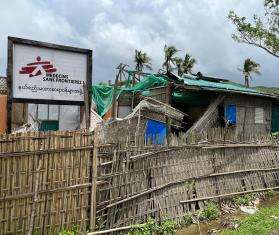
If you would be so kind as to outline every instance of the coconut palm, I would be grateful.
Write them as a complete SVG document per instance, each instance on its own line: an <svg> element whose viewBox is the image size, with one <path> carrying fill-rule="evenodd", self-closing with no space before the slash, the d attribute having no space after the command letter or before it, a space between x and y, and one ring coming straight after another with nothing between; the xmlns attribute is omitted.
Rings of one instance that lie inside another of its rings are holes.
<svg viewBox="0 0 279 235"><path fill-rule="evenodd" d="M192 70L194 66L197 62L196 59L190 57L192 56L186 53L184 60L182 65L183 73L188 74L190 73L191 75L192 71Z"/></svg>
<svg viewBox="0 0 279 235"><path fill-rule="evenodd" d="M251 74L256 74L260 75L260 70L259 72L260 66L261 65L255 62L250 58L247 58L244 63L242 69L240 69L242 72L244 76L245 84L245 86L249 87L249 77L252 81L252 77Z"/></svg>
<svg viewBox="0 0 279 235"><path fill-rule="evenodd" d="M171 67L176 64L176 59L177 61L178 57L175 57L175 55L178 51L178 49L177 48L173 46L169 46L165 45L164 48L164 52L165 58L164 62L162 66L168 71L166 72L170 72L173 68Z"/></svg>
<svg viewBox="0 0 279 235"><path fill-rule="evenodd" d="M184 60L180 58L177 58L175 62L176 62L177 69L178 71L178 75L181 76L184 74L190 74L188 73L192 74L192 70L195 64L196 64L196 60L193 58L190 57L192 56L186 53L186 56L185 54Z"/></svg>
<svg viewBox="0 0 279 235"><path fill-rule="evenodd" d="M151 58L147 56L147 54L139 50L135 50L135 54L134 61L136 65L135 66L135 70L138 72L142 72L144 68L146 68L152 70Z"/></svg>
<svg viewBox="0 0 279 235"><path fill-rule="evenodd" d="M179 58L178 57L175 61L177 69L178 76L182 76L183 74L183 65L182 67L183 63L183 59Z"/></svg>

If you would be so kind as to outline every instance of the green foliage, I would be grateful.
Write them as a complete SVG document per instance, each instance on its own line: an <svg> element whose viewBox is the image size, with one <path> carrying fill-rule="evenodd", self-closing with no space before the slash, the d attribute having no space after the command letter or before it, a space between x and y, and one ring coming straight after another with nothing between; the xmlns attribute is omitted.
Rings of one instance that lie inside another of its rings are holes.
<svg viewBox="0 0 279 235"><path fill-rule="evenodd" d="M165 60L162 66L168 71L168 72L173 70L172 66L176 64L176 62L179 58L175 56L177 54L178 50L175 46L169 46L165 45L164 48L164 52Z"/></svg>
<svg viewBox="0 0 279 235"><path fill-rule="evenodd" d="M134 61L136 65L135 67L136 71L143 71L144 68L146 68L150 70L152 70L151 58L147 56L147 54L139 50L135 50L135 54Z"/></svg>
<svg viewBox="0 0 279 235"><path fill-rule="evenodd" d="M275 132L271 134L273 138L277 138L276 139L278 138L279 140L279 132Z"/></svg>
<svg viewBox="0 0 279 235"><path fill-rule="evenodd" d="M147 220L147 222L143 224L138 224L133 226L128 233L128 235L152 235L156 234L169 235L173 234L177 225L174 221L168 219L163 221L161 224L159 224L153 219L149 217Z"/></svg>
<svg viewBox="0 0 279 235"><path fill-rule="evenodd" d="M194 66L196 63L196 59L192 58L191 55L190 55L186 53L184 59L178 58L177 57L175 61L178 71L178 75L181 76L184 74L187 74L192 73L192 70Z"/></svg>
<svg viewBox="0 0 279 235"><path fill-rule="evenodd" d="M253 215L249 215L248 217L244 218L242 222L239 227L235 230L225 230L220 234L225 235L252 235L256 234L265 235L269 234L273 231L278 231L279 229L279 204L278 204L273 207L260 209L260 211Z"/></svg>
<svg viewBox="0 0 279 235"><path fill-rule="evenodd" d="M192 181L189 181L186 183L186 187L189 189L187 190L194 189L196 185L196 181L195 180L191 180Z"/></svg>
<svg viewBox="0 0 279 235"><path fill-rule="evenodd" d="M177 224L172 220L168 219L166 220L165 220L161 223L160 228L160 234L166 235L170 235L174 233L177 226Z"/></svg>
<svg viewBox="0 0 279 235"><path fill-rule="evenodd" d="M273 197L275 194L274 190L269 190L266 192L266 196L269 198Z"/></svg>
<svg viewBox="0 0 279 235"><path fill-rule="evenodd" d="M199 218L201 220L213 220L217 218L220 212L218 207L215 203L211 202L208 202L201 212L200 211Z"/></svg>
<svg viewBox="0 0 279 235"><path fill-rule="evenodd" d="M132 227L128 233L128 235L150 235L154 234L159 231L159 228L155 220L149 217L147 220L147 222L143 224L137 224Z"/></svg>
<svg viewBox="0 0 279 235"><path fill-rule="evenodd" d="M278 23L279 25L279 1L277 0L265 0L264 3L264 4L266 11L266 15L268 18L269 27L272 32L276 32L278 33L279 28Z"/></svg>
<svg viewBox="0 0 279 235"><path fill-rule="evenodd" d="M252 79L252 73L258 74L258 75L260 74L259 69L260 69L260 65L252 60L251 58L247 58L244 63L243 68L241 70L244 76L245 82L245 86L249 87L249 78Z"/></svg>
<svg viewBox="0 0 279 235"><path fill-rule="evenodd" d="M66 230L64 229L59 232L59 235L77 235L78 234L77 231L77 227L74 227L70 230Z"/></svg>
<svg viewBox="0 0 279 235"><path fill-rule="evenodd" d="M187 214L185 214L182 219L182 226L188 226L194 222L191 214L189 213Z"/></svg>
<svg viewBox="0 0 279 235"><path fill-rule="evenodd" d="M242 205L249 205L250 202L254 199L255 199L255 196L257 196L253 193L249 193L251 194L246 194L234 197L233 200L234 204L239 206Z"/></svg>
<svg viewBox="0 0 279 235"><path fill-rule="evenodd" d="M274 56L279 58L279 40L278 36L279 32L279 0L265 0L264 4L266 11L265 17L263 19L255 15L252 23L248 22L245 17L241 17L237 15L234 11L230 11L228 17L236 27L236 33L232 35L233 39L238 42L243 43L249 44L260 48L264 50Z"/></svg>

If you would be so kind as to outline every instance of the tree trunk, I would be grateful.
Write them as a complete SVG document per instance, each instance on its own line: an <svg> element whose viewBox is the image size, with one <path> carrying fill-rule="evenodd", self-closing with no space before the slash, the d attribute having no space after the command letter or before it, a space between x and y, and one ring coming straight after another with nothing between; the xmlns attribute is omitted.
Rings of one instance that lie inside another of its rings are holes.
<svg viewBox="0 0 279 235"><path fill-rule="evenodd" d="M248 75L245 75L245 86L248 87L249 87L249 79Z"/></svg>

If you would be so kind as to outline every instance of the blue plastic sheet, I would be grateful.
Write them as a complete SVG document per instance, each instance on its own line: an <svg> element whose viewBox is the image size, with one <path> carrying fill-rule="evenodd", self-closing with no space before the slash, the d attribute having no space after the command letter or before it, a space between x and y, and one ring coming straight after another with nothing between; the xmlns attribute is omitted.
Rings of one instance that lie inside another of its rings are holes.
<svg viewBox="0 0 279 235"><path fill-rule="evenodd" d="M151 141L152 144L164 145L166 138L166 129L167 131L166 124L164 124L164 123L152 120L148 120L145 134L145 140L147 141Z"/></svg>
<svg viewBox="0 0 279 235"><path fill-rule="evenodd" d="M230 123L229 124L235 125L237 120L237 112L236 105L234 104L229 104L226 107L225 112L225 116L226 120Z"/></svg>

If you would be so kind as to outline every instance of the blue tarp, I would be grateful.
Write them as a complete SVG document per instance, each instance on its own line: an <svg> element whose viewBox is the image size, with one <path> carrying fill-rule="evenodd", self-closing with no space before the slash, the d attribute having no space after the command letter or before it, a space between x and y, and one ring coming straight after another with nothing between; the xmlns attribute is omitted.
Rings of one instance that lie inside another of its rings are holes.
<svg viewBox="0 0 279 235"><path fill-rule="evenodd" d="M234 104L228 104L225 109L225 117L227 122L228 120L229 124L233 124L234 125L236 124L237 114L236 105Z"/></svg>
<svg viewBox="0 0 279 235"><path fill-rule="evenodd" d="M166 136L166 129L167 131L166 124L165 124L161 122L152 120L148 120L145 134L145 140L148 141L152 140L151 141L152 144L156 144L161 145L165 144Z"/></svg>

